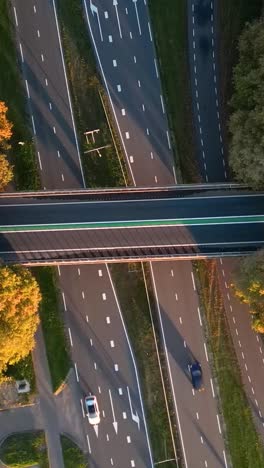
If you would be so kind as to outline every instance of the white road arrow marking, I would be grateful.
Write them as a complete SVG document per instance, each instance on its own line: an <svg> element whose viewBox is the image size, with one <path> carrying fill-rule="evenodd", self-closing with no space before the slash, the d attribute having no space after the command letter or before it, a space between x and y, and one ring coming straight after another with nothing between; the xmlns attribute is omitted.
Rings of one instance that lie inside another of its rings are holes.
<svg viewBox="0 0 264 468"><path fill-rule="evenodd" d="M120 37L122 40L122 33L120 23L118 10L117 6L118 8L118 2L117 0L113 0L113 5L115 8L116 14L118 25Z"/></svg>
<svg viewBox="0 0 264 468"><path fill-rule="evenodd" d="M140 420L137 412L137 410L135 415L133 412L131 400L130 394L129 387L127 387L127 390L129 402L131 414L132 419L138 426L138 430L140 430Z"/></svg>
<svg viewBox="0 0 264 468"><path fill-rule="evenodd" d="M139 33L141 36L141 29L138 13L137 4L137 0L132 0L135 6L136 15L138 24Z"/></svg>
<svg viewBox="0 0 264 468"><path fill-rule="evenodd" d="M101 27L99 14L98 9L92 2L92 0L90 0L90 7L93 17L95 13L96 14L99 28L101 39L101 41L103 41L103 37Z"/></svg>
<svg viewBox="0 0 264 468"><path fill-rule="evenodd" d="M98 439L98 425L97 425L92 426L94 427L95 433Z"/></svg>
<svg viewBox="0 0 264 468"><path fill-rule="evenodd" d="M113 404L111 392L110 388L109 390L109 395L111 406L113 417L113 425L116 433L117 435L118 429L118 424L116 420L115 415Z"/></svg>

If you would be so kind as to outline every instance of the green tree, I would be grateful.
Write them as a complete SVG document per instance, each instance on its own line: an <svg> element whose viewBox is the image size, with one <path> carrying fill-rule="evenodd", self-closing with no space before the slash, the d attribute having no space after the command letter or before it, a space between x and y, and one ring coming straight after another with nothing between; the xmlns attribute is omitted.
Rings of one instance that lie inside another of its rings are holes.
<svg viewBox="0 0 264 468"><path fill-rule="evenodd" d="M260 250L256 254L243 258L240 262L238 267L234 273L233 278L233 283L232 285L236 295L240 300L242 302L248 304L252 315L252 325L255 330L261 333L264 333L264 250Z"/></svg>
<svg viewBox="0 0 264 468"><path fill-rule="evenodd" d="M234 91L231 103L233 110L230 120L229 128L231 133L230 158L230 165L234 172L235 176L239 181L247 183L257 190L264 186L264 93L263 89L264 75L264 20L247 25L240 38L239 45L239 62L234 71L233 77Z"/></svg>
<svg viewBox="0 0 264 468"><path fill-rule="evenodd" d="M32 350L34 346L34 337L39 321L38 308L41 298L40 291L36 280L28 269L17 266L8 267L4 266L0 268L0 341L1 345L0 350L0 376L6 368L8 364L15 364L21 359L27 356Z"/></svg>
<svg viewBox="0 0 264 468"><path fill-rule="evenodd" d="M0 151L4 151L8 150L9 146L9 141L12 135L12 125L7 118L7 113L8 109L4 102L0 100ZM0 154L0 191L2 191L6 186L13 178L13 170L6 157L4 154Z"/></svg>

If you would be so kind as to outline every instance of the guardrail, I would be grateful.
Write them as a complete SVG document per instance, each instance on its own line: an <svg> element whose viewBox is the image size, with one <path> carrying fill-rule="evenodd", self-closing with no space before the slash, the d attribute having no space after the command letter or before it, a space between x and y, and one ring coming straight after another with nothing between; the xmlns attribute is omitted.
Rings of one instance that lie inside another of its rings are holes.
<svg viewBox="0 0 264 468"><path fill-rule="evenodd" d="M250 190L250 188L244 184L228 183L207 183L205 184L186 184L170 186L150 187L135 187L113 188L91 189L44 190L27 192L17 191L19 192L4 192L0 193L0 198L25 198L48 197L73 196L105 195L110 194L145 193L170 192L193 191L220 190Z"/></svg>

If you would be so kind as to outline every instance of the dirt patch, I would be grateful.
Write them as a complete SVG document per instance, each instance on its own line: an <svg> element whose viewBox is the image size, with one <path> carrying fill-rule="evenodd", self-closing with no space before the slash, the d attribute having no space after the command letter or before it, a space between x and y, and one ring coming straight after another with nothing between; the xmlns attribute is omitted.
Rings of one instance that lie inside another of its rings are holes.
<svg viewBox="0 0 264 468"><path fill-rule="evenodd" d="M28 394L18 394L15 383L14 381L7 381L0 384L0 410L4 410L19 406L34 404L36 401L36 395Z"/></svg>

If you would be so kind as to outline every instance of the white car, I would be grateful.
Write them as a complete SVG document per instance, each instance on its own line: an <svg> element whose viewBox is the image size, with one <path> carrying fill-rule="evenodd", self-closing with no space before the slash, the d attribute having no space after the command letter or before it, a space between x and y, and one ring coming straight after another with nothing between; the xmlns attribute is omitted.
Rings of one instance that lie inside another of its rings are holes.
<svg viewBox="0 0 264 468"><path fill-rule="evenodd" d="M92 395L90 396L86 396L85 399L85 405L88 419L90 424L94 425L98 425L100 422L100 413L96 396Z"/></svg>

